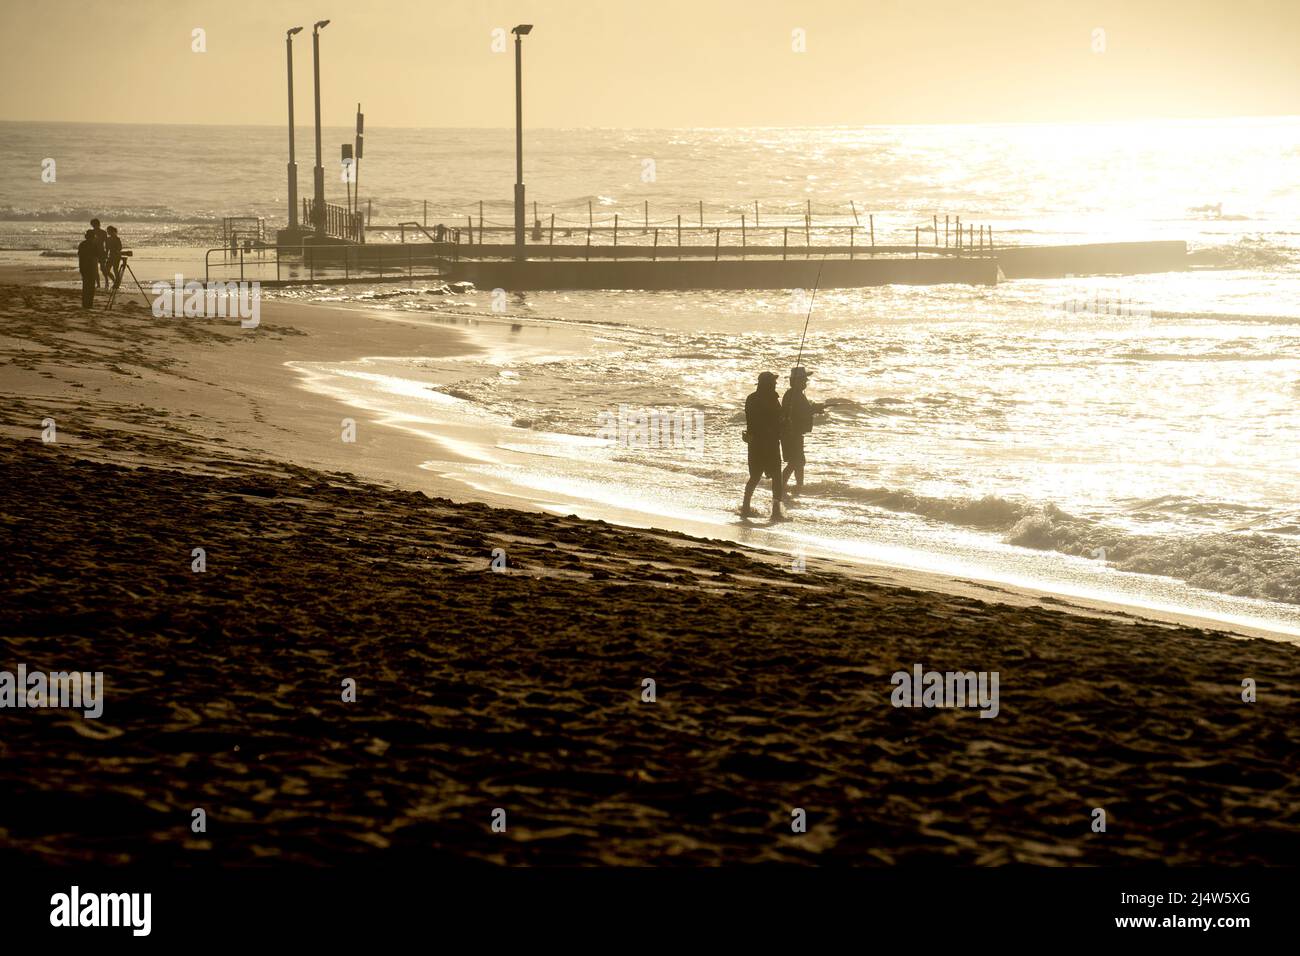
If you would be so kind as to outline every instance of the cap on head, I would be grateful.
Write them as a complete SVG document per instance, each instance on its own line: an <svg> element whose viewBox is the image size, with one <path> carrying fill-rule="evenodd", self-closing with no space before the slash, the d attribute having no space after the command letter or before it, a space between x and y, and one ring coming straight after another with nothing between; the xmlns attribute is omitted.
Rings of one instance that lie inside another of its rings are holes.
<svg viewBox="0 0 1300 956"><path fill-rule="evenodd" d="M758 378L758 382L760 385L767 384L776 384L777 377L775 373L768 371L764 371L759 374Z"/></svg>
<svg viewBox="0 0 1300 956"><path fill-rule="evenodd" d="M795 366L790 373L790 379L792 382L801 381L805 381L809 378L809 374L804 366Z"/></svg>

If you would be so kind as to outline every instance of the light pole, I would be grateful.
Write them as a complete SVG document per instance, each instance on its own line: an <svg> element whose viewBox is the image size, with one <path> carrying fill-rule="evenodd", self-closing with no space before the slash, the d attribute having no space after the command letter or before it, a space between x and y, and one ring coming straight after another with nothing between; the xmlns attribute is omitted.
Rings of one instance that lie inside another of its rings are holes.
<svg viewBox="0 0 1300 956"><path fill-rule="evenodd" d="M515 59L516 73L516 179L514 190L515 212L515 258L521 261L524 257L525 235L525 187L523 181L522 136L522 37L529 34L534 26L530 24L522 24L514 27L511 32L516 36L516 55Z"/></svg>
<svg viewBox="0 0 1300 956"><path fill-rule="evenodd" d="M295 155L295 132L294 109L293 76L292 37L303 30L302 26L289 29L286 34L287 69L288 73L288 123L289 145L288 180L288 200L289 212L288 229L291 234L298 230L297 196L297 169Z"/></svg>
<svg viewBox="0 0 1300 956"><path fill-rule="evenodd" d="M314 171L314 189L313 226L318 235L324 231L325 215L324 172L322 162L320 78L319 55L319 31L329 24L329 20L316 21L313 27L313 45L315 104L315 147L316 163Z"/></svg>

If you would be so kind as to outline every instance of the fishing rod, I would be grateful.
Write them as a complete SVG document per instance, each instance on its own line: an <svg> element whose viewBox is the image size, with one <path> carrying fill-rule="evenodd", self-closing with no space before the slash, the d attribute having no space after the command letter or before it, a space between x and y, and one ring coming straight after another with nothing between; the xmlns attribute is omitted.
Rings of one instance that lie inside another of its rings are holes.
<svg viewBox="0 0 1300 956"><path fill-rule="evenodd" d="M803 349L816 295L818 290L823 267L827 256L823 253L815 282L810 301L796 361L796 367L799 367L801 363L802 349Z"/></svg>

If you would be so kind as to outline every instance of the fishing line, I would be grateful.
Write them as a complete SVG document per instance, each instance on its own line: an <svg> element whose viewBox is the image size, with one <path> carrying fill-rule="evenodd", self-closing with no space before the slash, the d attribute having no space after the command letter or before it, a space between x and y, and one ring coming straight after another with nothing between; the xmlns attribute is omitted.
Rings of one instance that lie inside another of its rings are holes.
<svg viewBox="0 0 1300 956"><path fill-rule="evenodd" d="M823 267L826 259L826 254L823 254L810 300L804 328L799 348L795 367L799 367L801 363L802 349L803 349L816 295L818 290Z"/></svg>

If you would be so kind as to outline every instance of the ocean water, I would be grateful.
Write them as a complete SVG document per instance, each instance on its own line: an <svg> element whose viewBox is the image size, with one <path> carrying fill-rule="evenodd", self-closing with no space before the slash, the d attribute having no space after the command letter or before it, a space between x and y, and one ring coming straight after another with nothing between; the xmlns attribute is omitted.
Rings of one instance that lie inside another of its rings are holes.
<svg viewBox="0 0 1300 956"><path fill-rule="evenodd" d="M469 360L368 358L360 342L357 362L300 367L304 386L335 395L392 424L453 436L466 464L429 466L470 483L581 513L636 516L640 524L686 523L792 552L830 553L1242 621L1300 635L1300 118L1108 125L911 127L796 130L546 130L526 134L526 178L540 218L577 242L589 220L608 226L617 212L629 243L650 241L640 228L675 228L677 214L735 228L741 217L801 228L810 205L815 226L873 221L878 242L909 241L937 215L990 225L1001 242L1032 243L1185 238L1198 267L1173 274L1008 281L996 286L740 292L453 293L427 282L316 286L273 294L393 312L470 331L489 351ZM203 247L221 215L252 214L283 222L284 132L262 128L6 126L6 169L61 155L58 186L22 181L0 197L0 247L30 254L55 247L91 209L135 235L144 248ZM418 220L474 224L509 224L512 131L371 130L361 178L378 223ZM802 363L811 369L810 398L828 404L808 440L807 487L786 525L748 528L736 516L746 470L740 410L758 371L788 372L812 301ZM608 435L610 418L660 408L677 427L658 441ZM300 190L311 182L310 156L300 151Z"/></svg>

